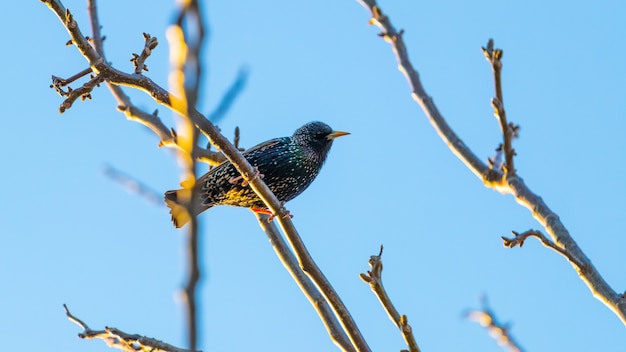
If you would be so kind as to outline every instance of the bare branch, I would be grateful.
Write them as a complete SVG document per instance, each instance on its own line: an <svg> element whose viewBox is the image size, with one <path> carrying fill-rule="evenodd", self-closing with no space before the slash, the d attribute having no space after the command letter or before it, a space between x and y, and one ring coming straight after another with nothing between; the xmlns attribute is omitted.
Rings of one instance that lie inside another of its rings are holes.
<svg viewBox="0 0 626 352"><path fill-rule="evenodd" d="M595 297L603 303L617 315L622 322L626 325L626 295L616 293L603 278L574 240L558 216L544 202L542 198L532 192L517 174L509 172L505 174L486 165L467 147L450 127L439 112L432 99L427 94L422 85L417 72L413 67L409 59L407 50L402 38L402 32L397 32L391 24L388 16L384 15L375 0L358 0L362 5L371 12L370 23L375 25L382 31L381 36L391 44L401 71L405 76L412 90L412 97L420 106L441 138L451 150L485 185L505 194L509 193L513 195L518 203L529 209L536 220L543 226L551 237L556 246L566 249L579 263L583 263L586 270L578 273ZM517 127L512 126L511 130L517 133Z"/></svg>
<svg viewBox="0 0 626 352"><path fill-rule="evenodd" d="M156 111L151 114L135 106L130 99L125 93L122 88L110 82L110 80L106 80L106 84L117 102L118 106L118 110L124 114L128 120L134 121L142 124L154 132L160 138L159 146L178 147L176 142L175 133L165 126L158 116ZM97 12L97 0L88 0L88 10L92 34L92 41L95 52L104 62L105 58L103 43L104 38L101 35L101 27ZM148 46L148 41L146 38L146 46ZM156 42L156 37L151 40ZM142 55L146 51L145 46ZM58 6L55 4L48 4L50 5ZM147 59L148 54L144 55ZM150 51L155 48L153 46Z"/></svg>
<svg viewBox="0 0 626 352"><path fill-rule="evenodd" d="M115 328L107 327L103 330L92 330L83 321L71 314L67 306L63 304L68 319L78 325L83 331L77 336L82 339L102 339L108 346L129 352L200 352L202 351L189 350L176 347L155 339L135 334L129 334Z"/></svg>
<svg viewBox="0 0 626 352"><path fill-rule="evenodd" d="M61 113L70 108L74 101L79 98L83 101L87 99L91 100L91 92L93 88L98 87L103 81L102 77L96 76L91 76L90 80L81 87L77 89L68 92L68 96L66 100L62 103L59 109Z"/></svg>
<svg viewBox="0 0 626 352"><path fill-rule="evenodd" d="M153 49L155 49L158 44L158 41L156 37L151 37L150 34L144 32L143 34L145 41L144 49L142 51L140 55L134 54L133 52L131 60L135 68L135 74L140 74L144 71L149 71L145 62L151 54Z"/></svg>
<svg viewBox="0 0 626 352"><path fill-rule="evenodd" d="M501 237L503 241L504 246L509 248L513 248L516 246L522 247L525 240L529 237L535 237L546 247L552 249L558 253L562 255L575 267L578 272L583 272L587 270L586 266L575 258L570 252L563 248L559 247L555 244L539 231L535 230L529 230L521 234L514 231L512 231L514 238Z"/></svg>
<svg viewBox="0 0 626 352"><path fill-rule="evenodd" d="M491 169L467 147L457 134L452 130L438 110L431 97L428 96L420 80L418 72L414 68L409 59L407 49L402 38L403 31L399 32L394 28L389 19L382 11L375 0L357 0L372 14L369 23L377 26L381 31L380 36L390 43L399 65L399 69L403 74L409 83L411 90L411 96L421 107L437 132L454 154L478 177L486 183L491 182L494 180L500 181L502 177L501 172Z"/></svg>
<svg viewBox="0 0 626 352"><path fill-rule="evenodd" d="M486 328L490 336L496 340L499 346L506 348L509 352L523 352L522 348L514 340L510 333L510 327L506 324L501 323L496 319L495 314L490 308L487 301L487 299L484 295L481 300L482 309L469 311L465 313L466 318L477 323Z"/></svg>
<svg viewBox="0 0 626 352"><path fill-rule="evenodd" d="M383 285L382 278L382 271L383 267L382 260L383 247L381 244L379 254L377 255L370 256L369 263L371 270L365 274L361 273L360 278L365 282L369 284L371 289L382 305L391 320L401 332L405 341L411 352L419 352L420 350L413 334L411 326L408 323L408 319L406 315L400 315L393 304Z"/></svg>
<svg viewBox="0 0 626 352"><path fill-rule="evenodd" d="M53 75L52 78L52 83L49 88L54 88L58 94L64 97L67 96L67 92L63 91L62 87L63 87L91 73L92 72L91 68L88 68L66 79L61 78Z"/></svg>
<svg viewBox="0 0 626 352"><path fill-rule="evenodd" d="M494 114L500 123L501 130L503 135L503 145L502 150L505 156L504 173L504 177L511 177L515 175L514 160L515 153L512 147L512 141L515 137L517 128L513 125L508 123L504 106L501 75L502 67L502 63L501 59L504 52L500 49L495 49L493 39L490 39L486 47L483 47L482 50L487 60L491 65L494 77L495 92L496 97L492 99L491 104L494 110Z"/></svg>
<svg viewBox="0 0 626 352"><path fill-rule="evenodd" d="M260 226L266 234L276 254L281 261L283 265L289 272L320 317L325 326L332 341L343 351L356 351L341 326L330 307L327 300L323 296L312 281L302 270L298 265L297 259L291 251L285 241L280 234L275 222L268 222L269 215L265 214L255 213Z"/></svg>
<svg viewBox="0 0 626 352"><path fill-rule="evenodd" d="M157 111L151 114L135 106L124 92L122 88L107 81L106 83L118 103L118 110L124 113L127 119L140 123L152 130L160 139L159 147L164 146L178 148L176 137L176 133L165 126L157 115ZM96 0L88 0L88 6L91 28L93 36L92 41L94 48L98 54L104 58L103 38L100 31L101 27L98 17ZM218 165L227 159L222 154L198 147L195 151L195 156L196 160L207 163L211 165ZM144 33L144 37L146 42L142 54L146 59L158 43L156 38ZM91 67L84 71L91 72Z"/></svg>

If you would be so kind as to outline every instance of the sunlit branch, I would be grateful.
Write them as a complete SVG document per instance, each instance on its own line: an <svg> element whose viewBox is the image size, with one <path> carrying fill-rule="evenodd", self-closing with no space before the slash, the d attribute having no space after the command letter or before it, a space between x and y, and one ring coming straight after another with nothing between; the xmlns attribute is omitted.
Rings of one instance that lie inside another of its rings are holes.
<svg viewBox="0 0 626 352"><path fill-rule="evenodd" d="M107 80L105 82L118 104L118 111L122 112L128 120L134 121L142 124L154 132L160 139L159 146L164 146L178 148L175 131L166 127L159 117L156 110L151 114L139 108L132 103L129 96L124 93L123 88ZM101 34L101 27L98 16L96 0L88 0L88 9L92 34L91 42L96 53L105 59L103 43L104 38ZM135 73L140 75L142 72L141 68L145 68L145 61L156 47L158 43L156 38L144 33L144 48L139 56L131 60L135 65ZM194 150L196 159L213 165L217 165L226 159L222 154L198 147ZM84 71L91 72L92 67Z"/></svg>
<svg viewBox="0 0 626 352"><path fill-rule="evenodd" d="M502 236L503 243L505 247L512 248L516 246L522 247L525 241L529 237L534 237L538 239L544 246L553 250L565 257L575 267L577 271L582 272L587 270L584 264L579 261L568 251L556 245L549 239L539 231L535 230L529 230L521 234L514 231L512 231L514 238L509 238Z"/></svg>
<svg viewBox="0 0 626 352"><path fill-rule="evenodd" d="M135 334L129 334L115 328L107 327L103 330L93 330L89 328L87 324L80 319L71 314L65 303L64 308L68 319L78 325L83 331L77 335L82 339L102 339L108 346L129 352L202 352L200 351L190 350L176 347L155 339Z"/></svg>
<svg viewBox="0 0 626 352"><path fill-rule="evenodd" d="M494 77L495 97L492 99L491 104L494 110L494 114L499 121L503 138L502 150L505 157L504 169L505 177L511 177L515 175L514 160L515 153L512 147L512 141L515 137L516 132L518 128L512 124L508 123L505 110L502 89L502 78L501 80L503 50L499 49L495 49L493 39L490 39L486 47L482 48L483 53L490 64L491 65Z"/></svg>
<svg viewBox="0 0 626 352"><path fill-rule="evenodd" d="M370 256L369 263L371 270L368 271L367 274L361 273L360 278L365 282L369 284L372 291L378 299L391 320L401 332L406 344L411 352L419 352L420 350L413 334L412 329L408 322L408 317L405 315L400 315L393 304L383 285L382 278L382 272L383 268L382 259L383 246L381 245L379 254Z"/></svg>
<svg viewBox="0 0 626 352"><path fill-rule="evenodd" d="M291 251L288 245L282 237L275 223L276 222L268 222L269 215L257 213L255 213L260 226L266 234L275 252L283 265L289 272L320 317L325 326L332 341L343 351L357 351L351 343L334 314L328 303L312 281L302 270L298 265L297 259Z"/></svg>

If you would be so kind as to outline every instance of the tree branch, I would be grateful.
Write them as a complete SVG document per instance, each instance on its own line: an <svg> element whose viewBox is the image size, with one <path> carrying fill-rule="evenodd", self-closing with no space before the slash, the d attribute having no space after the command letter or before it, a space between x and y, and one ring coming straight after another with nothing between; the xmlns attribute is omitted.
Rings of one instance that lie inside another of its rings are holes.
<svg viewBox="0 0 626 352"><path fill-rule="evenodd" d="M298 261L280 234L275 222L268 222L269 215L257 213L255 213L260 226L266 234L276 254L313 307L317 312L325 326L332 341L343 351L356 351L355 347L353 347L348 337L342 328L326 300L311 280L302 270L298 265Z"/></svg>
<svg viewBox="0 0 626 352"><path fill-rule="evenodd" d="M512 141L515 137L517 127L508 123L504 106L501 75L502 65L501 59L503 54L502 49L494 49L494 40L490 39L486 47L482 48L483 53L488 61L491 65L494 77L495 92L496 96L492 99L491 104L494 110L494 114L500 123L501 130L503 137L503 141L502 150L505 156L504 173L504 178L515 176L514 159L515 152L512 147Z"/></svg>
<svg viewBox="0 0 626 352"><path fill-rule="evenodd" d="M144 352L200 352L202 351L189 350L176 347L155 339L135 334L129 334L115 328L107 327L103 330L92 330L83 321L71 314L65 303L64 308L68 319L78 325L83 331L77 335L82 339L102 339L108 346L120 349L120 350L130 352L135 352L139 351Z"/></svg>
<svg viewBox="0 0 626 352"><path fill-rule="evenodd" d="M536 220L544 227L556 245L566 251L587 269L583 271L578 271L579 276L591 291L593 295L615 313L624 324L626 324L626 295L616 293L603 278L574 240L558 216L544 202L542 198L532 192L515 172L508 172L504 174L500 171L488 167L467 147L450 127L439 112L432 99L427 94L422 85L417 72L413 67L409 59L407 50L402 38L402 32L397 32L391 23L388 16L384 15L378 6L376 0L358 0L371 14L370 24L374 24L382 31L381 36L391 44L401 71L405 76L412 90L411 96L420 106L441 138L451 150L485 185L505 194L509 193L513 195L518 203L529 209ZM508 165L512 170L512 148L509 155L504 157L511 158ZM503 133L510 130L506 127Z"/></svg>
<svg viewBox="0 0 626 352"><path fill-rule="evenodd" d="M536 237L544 246L553 250L565 257L576 269L579 272L583 272L587 270L586 266L575 258L570 252L556 245L544 235L540 231L534 230L529 230L521 234L514 231L512 231L514 238L501 237L503 241L504 246L509 248L513 248L516 246L522 247L525 240L529 237Z"/></svg>
<svg viewBox="0 0 626 352"><path fill-rule="evenodd" d="M154 132L160 138L159 147L164 146L178 148L175 131L166 127L158 116L158 112L156 109L153 113L149 113L135 106L120 86L114 84L107 80L106 83L108 87L118 104L118 111L122 112L128 120L134 121L142 124ZM90 20L92 35L91 41L95 52L103 58L105 58L103 45L104 37L101 36L101 27L97 12L97 5L96 0L88 0L88 11ZM218 165L227 159L220 153L197 147L195 151L197 160L208 163L211 165ZM140 64L145 66L145 60L151 53L158 43L156 38L144 33L145 44L141 56ZM141 70L135 69L135 74L141 74ZM85 71L91 72L91 67ZM135 61L136 69L139 64Z"/></svg>
<svg viewBox="0 0 626 352"><path fill-rule="evenodd" d="M393 304L383 285L382 278L382 272L383 268L382 259L383 246L381 244L379 254L377 255L370 256L369 263L371 270L365 274L361 273L360 278L365 282L369 284L371 289L382 305L391 320L401 332L405 341L411 352L419 352L420 350L413 334L411 326L408 323L408 317L405 315L400 315Z"/></svg>
<svg viewBox="0 0 626 352"><path fill-rule="evenodd" d="M152 37L148 34L144 32L143 35L145 42L144 48L139 55L133 53L131 61L135 68L135 74L140 74L144 71L149 71L145 62L152 52L156 47L158 45L158 41L156 37Z"/></svg>

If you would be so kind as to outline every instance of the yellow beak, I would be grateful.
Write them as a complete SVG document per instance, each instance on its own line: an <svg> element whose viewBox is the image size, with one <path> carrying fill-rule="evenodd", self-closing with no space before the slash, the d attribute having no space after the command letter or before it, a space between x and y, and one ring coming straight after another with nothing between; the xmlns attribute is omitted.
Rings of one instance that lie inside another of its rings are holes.
<svg viewBox="0 0 626 352"><path fill-rule="evenodd" d="M339 137L351 134L348 132L338 131L334 131L328 135L327 138L327 139L332 140Z"/></svg>

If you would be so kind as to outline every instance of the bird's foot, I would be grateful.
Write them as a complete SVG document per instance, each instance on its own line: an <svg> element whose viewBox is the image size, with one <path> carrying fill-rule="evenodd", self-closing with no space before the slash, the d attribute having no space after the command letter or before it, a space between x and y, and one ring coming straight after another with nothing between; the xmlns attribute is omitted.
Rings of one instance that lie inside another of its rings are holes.
<svg viewBox="0 0 626 352"><path fill-rule="evenodd" d="M264 208L260 208L253 207L249 208L254 212L256 213L269 215L267 222L270 222L277 216L268 209ZM293 215L287 209L287 213L282 217L285 218L293 218Z"/></svg>
<svg viewBox="0 0 626 352"><path fill-rule="evenodd" d="M232 184L237 184L241 179L242 181L242 186L245 187L250 183L246 180L242 178L244 177L241 175L240 175L236 177L232 177L228 182ZM261 179L264 178L264 174L261 174L259 171L257 166L254 166L255 173L252 178L260 177Z"/></svg>
<svg viewBox="0 0 626 352"><path fill-rule="evenodd" d="M290 219L294 217L287 209L287 213L281 218L290 218ZM276 216L275 214L270 214L270 216L268 218L268 223L272 221Z"/></svg>

